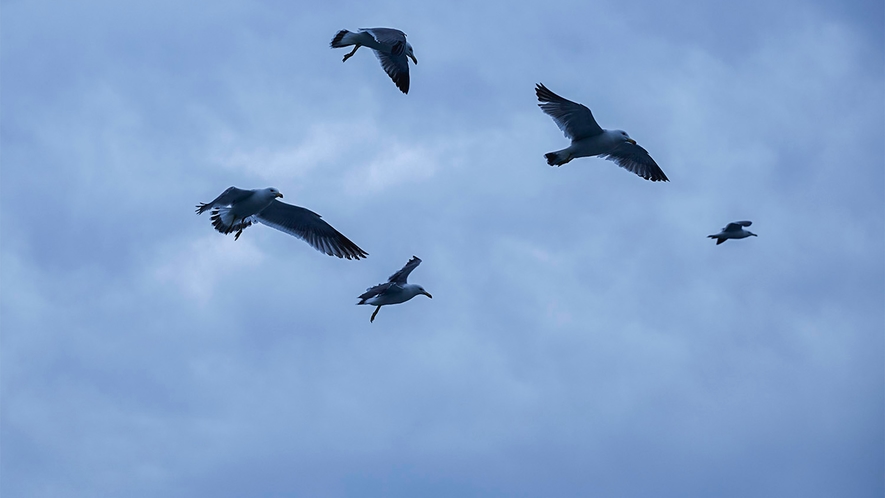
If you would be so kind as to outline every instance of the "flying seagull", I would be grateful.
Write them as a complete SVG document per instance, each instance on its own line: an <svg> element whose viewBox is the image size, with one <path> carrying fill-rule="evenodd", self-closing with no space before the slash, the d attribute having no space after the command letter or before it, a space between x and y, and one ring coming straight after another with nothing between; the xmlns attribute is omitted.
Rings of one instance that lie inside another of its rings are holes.
<svg viewBox="0 0 885 498"><path fill-rule="evenodd" d="M620 166L648 180L655 181L670 181L644 148L638 145L626 132L619 130L605 130L598 125L591 112L586 106L568 100L554 93L541 84L536 84L536 94L543 112L551 116L557 125L571 141L571 145L565 149L545 154L548 165L559 166L579 157L599 156L614 161Z"/></svg>
<svg viewBox="0 0 885 498"><path fill-rule="evenodd" d="M413 48L406 40L406 35L400 30L388 28L370 28L368 29L361 29L356 33L345 30L341 30L336 34L331 43L331 48L342 48L347 46L354 45L354 49L343 57L343 62L347 61L362 45L371 48L380 62L383 68L396 85L404 94L408 94L410 82L407 56L417 65L417 60L413 53Z"/></svg>
<svg viewBox="0 0 885 498"><path fill-rule="evenodd" d="M722 229L720 233L713 235L709 235L708 238L713 238L717 239L716 245L721 244L729 239L742 239L751 236L758 236L751 232L744 230L743 227L749 227L753 223L750 221L738 221L730 223Z"/></svg>
<svg viewBox="0 0 885 498"><path fill-rule="evenodd" d="M275 199L284 197L276 188L245 190L231 186L211 202L197 205L196 214L200 214L211 209L211 221L216 230L224 234L236 232L235 241L242 234L243 230L256 222L264 224L304 240L317 250L331 256L349 259L365 258L368 254L323 220L320 215L304 208L284 203Z"/></svg>
<svg viewBox="0 0 885 498"><path fill-rule="evenodd" d="M356 303L359 305L367 304L377 306L370 319L371 323L383 305L397 304L405 302L420 294L426 295L427 297L433 298L421 285L407 283L408 275L422 262L417 256L413 256L404 267L389 277L388 282L371 287L366 292L359 296L360 302Z"/></svg>

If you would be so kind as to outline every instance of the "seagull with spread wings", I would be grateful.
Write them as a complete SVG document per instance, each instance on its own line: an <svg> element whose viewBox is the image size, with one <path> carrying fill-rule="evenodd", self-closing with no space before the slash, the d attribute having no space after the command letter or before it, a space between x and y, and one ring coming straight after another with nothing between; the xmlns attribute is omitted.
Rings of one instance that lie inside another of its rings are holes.
<svg viewBox="0 0 885 498"><path fill-rule="evenodd" d="M216 230L224 234L235 233L236 241L244 230L256 221L304 240L317 250L331 256L349 259L366 258L368 254L322 219L320 215L304 208L284 203L276 199L284 196L275 188L269 188L249 190L240 189L232 186L211 202L198 204L196 211L198 215L211 209L211 221Z"/></svg>
<svg viewBox="0 0 885 498"><path fill-rule="evenodd" d="M748 227L752 225L752 221L738 221L727 224L727 226L722 229L720 233L714 235L710 235L707 237L717 239L716 245L722 244L724 242L729 239L742 239L751 236L757 236L756 234L743 229L743 227Z"/></svg>
<svg viewBox="0 0 885 498"><path fill-rule="evenodd" d="M422 294L432 299L431 294L426 291L421 285L407 283L407 279L410 273L422 262L417 256L413 256L404 267L389 277L388 282L371 287L366 292L359 296L360 301L358 305L364 304L377 306L370 319L371 323L383 305L398 304L405 302L409 300L417 295Z"/></svg>
<svg viewBox="0 0 885 498"><path fill-rule="evenodd" d="M362 29L355 33L347 30L341 30L336 34L331 43L331 48L341 48L353 45L354 49L343 57L343 62L351 58L362 45L371 48L380 62L384 70L403 93L408 94L410 83L408 57L417 65L418 61L414 55L412 46L406 40L406 35L400 30L389 28L370 28Z"/></svg>
<svg viewBox="0 0 885 498"><path fill-rule="evenodd" d="M559 166L579 157L599 156L614 161L620 166L649 181L670 181L644 148L640 146L625 131L601 129L588 107L566 99L554 93L541 84L536 84L536 94L543 112L551 116L566 137L571 140L571 145L565 149L545 154L548 164L552 166Z"/></svg>

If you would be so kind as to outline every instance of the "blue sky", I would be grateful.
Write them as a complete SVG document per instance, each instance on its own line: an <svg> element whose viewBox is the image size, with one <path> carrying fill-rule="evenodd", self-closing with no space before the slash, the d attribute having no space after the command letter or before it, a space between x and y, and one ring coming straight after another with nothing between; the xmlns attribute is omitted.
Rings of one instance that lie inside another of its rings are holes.
<svg viewBox="0 0 885 498"><path fill-rule="evenodd" d="M4 496L681 496L882 496L885 461L885 15L881 2L543 2L122 2L6 1L0 3L0 490ZM371 255L359 262L326 257L296 239L263 226L248 228L238 242L219 234L192 210L230 186L280 188L286 201L314 210ZM568 143L538 106L532 89L537 82L592 109L602 127L624 129L650 152L672 182L649 183L607 161L588 157L551 169L542 156ZM339 29L391 26L406 31L417 56L409 95L400 94L368 50L347 61L327 44ZM370 325L371 308L354 306L356 296L400 268L414 254L425 260L410 278L435 296L384 308ZM750 219L759 237L717 245L705 236L738 219Z"/></svg>

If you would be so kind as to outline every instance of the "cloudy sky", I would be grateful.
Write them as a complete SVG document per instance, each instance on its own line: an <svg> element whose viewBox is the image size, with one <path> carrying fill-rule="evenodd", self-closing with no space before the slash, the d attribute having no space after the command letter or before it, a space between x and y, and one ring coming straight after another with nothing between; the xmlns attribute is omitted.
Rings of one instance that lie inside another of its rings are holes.
<svg viewBox="0 0 885 498"><path fill-rule="evenodd" d="M885 489L885 18L882 1L599 1L489 2L80 1L3 0L0 35L0 241L0 491L4 497L480 496L881 497ZM193 208L231 186L280 188L288 202L311 208L371 254L366 261L345 261L320 254L301 241L262 225L249 228L238 241L218 233ZM568 142L537 106L532 86L537 83L591 108L603 127L624 129L654 156L672 182L649 183L605 160L588 157L551 169L542 156ZM406 31L417 55L409 96L400 93L365 48L345 64L328 43L340 28L392 26ZM382 309L374 323L355 297L401 267L413 254L425 261L410 277L434 295ZM756 238L717 245L705 236L738 219L752 219Z"/></svg>

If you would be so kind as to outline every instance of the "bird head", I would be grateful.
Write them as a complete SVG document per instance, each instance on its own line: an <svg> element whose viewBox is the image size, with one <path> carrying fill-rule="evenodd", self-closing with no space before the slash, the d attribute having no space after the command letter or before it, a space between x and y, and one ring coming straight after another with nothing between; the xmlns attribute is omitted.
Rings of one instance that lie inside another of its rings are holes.
<svg viewBox="0 0 885 498"><path fill-rule="evenodd" d="M282 198L283 194L277 189L272 187L266 189L270 195L274 198Z"/></svg>
<svg viewBox="0 0 885 498"><path fill-rule="evenodd" d="M636 141L629 137L629 135L624 131L620 130L616 130L616 133L620 135L623 141L628 142L634 145L636 145Z"/></svg>
<svg viewBox="0 0 885 498"><path fill-rule="evenodd" d="M408 43L406 43L406 55L410 58L411 58L413 62L417 65L418 62L413 52L413 50L412 46Z"/></svg>
<svg viewBox="0 0 885 498"><path fill-rule="evenodd" d="M432 295L425 290L424 288L419 286L418 290L418 294L422 294L432 299Z"/></svg>

